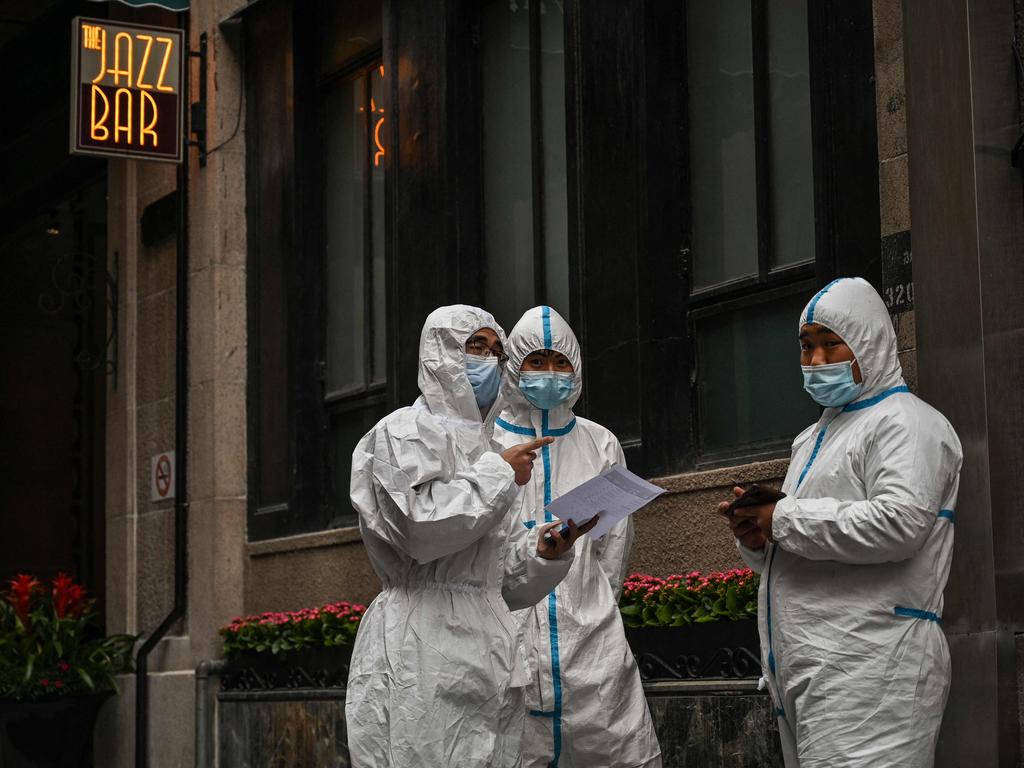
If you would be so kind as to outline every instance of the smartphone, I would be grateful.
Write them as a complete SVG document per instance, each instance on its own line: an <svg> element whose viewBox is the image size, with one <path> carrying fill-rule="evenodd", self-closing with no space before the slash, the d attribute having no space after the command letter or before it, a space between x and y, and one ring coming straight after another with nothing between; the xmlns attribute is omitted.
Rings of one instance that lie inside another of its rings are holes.
<svg viewBox="0 0 1024 768"><path fill-rule="evenodd" d="M755 484L751 484L744 492L741 496L735 498L729 505L725 513L732 516L738 508L757 506L773 503L785 498L786 494L775 489Z"/></svg>
<svg viewBox="0 0 1024 768"><path fill-rule="evenodd" d="M566 524L560 529L558 531L559 536L563 538L570 533L570 527ZM545 535L545 541L551 544L554 540L550 532ZM577 527L585 524L590 522L589 518L588 520L583 523L577 525Z"/></svg>

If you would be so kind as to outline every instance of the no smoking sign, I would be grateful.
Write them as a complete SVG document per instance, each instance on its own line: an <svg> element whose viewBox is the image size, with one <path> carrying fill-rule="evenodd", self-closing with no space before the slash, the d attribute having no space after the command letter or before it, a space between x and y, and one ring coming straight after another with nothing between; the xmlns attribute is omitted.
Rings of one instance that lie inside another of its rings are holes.
<svg viewBox="0 0 1024 768"><path fill-rule="evenodd" d="M154 455L151 460L151 501L156 502L175 498L175 451L171 451Z"/></svg>

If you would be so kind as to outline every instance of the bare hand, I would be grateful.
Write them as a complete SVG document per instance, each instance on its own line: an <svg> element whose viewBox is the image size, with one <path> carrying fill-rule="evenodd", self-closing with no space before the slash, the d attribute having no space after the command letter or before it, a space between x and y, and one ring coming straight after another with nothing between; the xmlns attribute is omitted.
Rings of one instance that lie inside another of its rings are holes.
<svg viewBox="0 0 1024 768"><path fill-rule="evenodd" d="M731 516L727 511L730 502L725 501L718 504L718 512L725 517L733 534L744 547L753 550L762 549L771 538L772 519L775 507L775 503L753 507L745 507L737 508ZM735 497L740 497L745 489L734 487L733 492Z"/></svg>
<svg viewBox="0 0 1024 768"><path fill-rule="evenodd" d="M599 515L595 515L592 519L582 526L577 526L571 518L567 523L569 530L563 537L556 528L561 528L562 523L558 521L545 525L540 529L537 547L537 554L541 557L547 559L555 559L560 557L572 547L579 536L590 531L598 522Z"/></svg>
<svg viewBox="0 0 1024 768"><path fill-rule="evenodd" d="M517 485L524 486L530 479L537 450L544 446L554 442L554 437L543 437L538 439L517 445L507 449L500 454L501 458L507 462L513 469L515 473L515 481Z"/></svg>

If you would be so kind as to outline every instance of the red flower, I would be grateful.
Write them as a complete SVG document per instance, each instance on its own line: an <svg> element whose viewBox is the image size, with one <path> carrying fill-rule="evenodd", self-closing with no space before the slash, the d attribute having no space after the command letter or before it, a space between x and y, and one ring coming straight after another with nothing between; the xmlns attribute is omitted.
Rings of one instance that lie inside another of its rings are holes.
<svg viewBox="0 0 1024 768"><path fill-rule="evenodd" d="M55 613L58 618L63 618L68 614L78 619L84 607L85 589L75 584L70 576L62 572L53 580L52 596Z"/></svg>
<svg viewBox="0 0 1024 768"><path fill-rule="evenodd" d="M31 575L20 574L10 581L10 593L7 597L8 602L13 606L22 624L26 630L30 629L31 624L29 615L33 598L41 584Z"/></svg>
<svg viewBox="0 0 1024 768"><path fill-rule="evenodd" d="M44 687L48 687L50 683L50 682L47 678L43 678L40 680L40 684Z"/></svg>
<svg viewBox="0 0 1024 768"><path fill-rule="evenodd" d="M56 680L54 683L54 687L60 690L63 686L63 682L60 680Z"/></svg>

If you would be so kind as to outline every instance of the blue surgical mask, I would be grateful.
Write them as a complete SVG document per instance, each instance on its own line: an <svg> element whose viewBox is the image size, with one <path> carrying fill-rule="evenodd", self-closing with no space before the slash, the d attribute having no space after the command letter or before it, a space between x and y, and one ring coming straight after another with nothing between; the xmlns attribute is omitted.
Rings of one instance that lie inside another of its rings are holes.
<svg viewBox="0 0 1024 768"><path fill-rule="evenodd" d="M500 383L501 373L497 357L483 357L466 353L466 368L467 376L474 391L476 401L482 413L487 411L497 398Z"/></svg>
<svg viewBox="0 0 1024 768"><path fill-rule="evenodd" d="M554 408L567 400L572 395L574 380L574 374L543 371L537 372L520 372L519 388L526 399L538 409L547 410Z"/></svg>
<svg viewBox="0 0 1024 768"><path fill-rule="evenodd" d="M839 408L851 403L859 397L863 389L863 383L856 383L853 374L853 360L838 363L810 366L801 366L804 379L804 387L814 401L823 406Z"/></svg>

